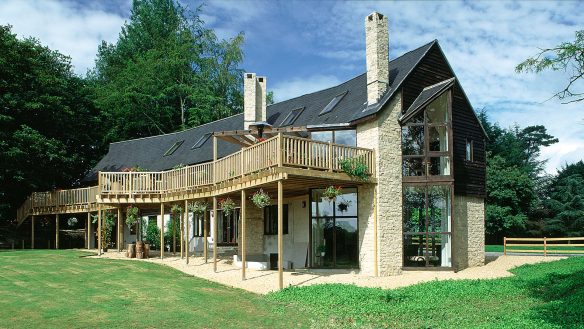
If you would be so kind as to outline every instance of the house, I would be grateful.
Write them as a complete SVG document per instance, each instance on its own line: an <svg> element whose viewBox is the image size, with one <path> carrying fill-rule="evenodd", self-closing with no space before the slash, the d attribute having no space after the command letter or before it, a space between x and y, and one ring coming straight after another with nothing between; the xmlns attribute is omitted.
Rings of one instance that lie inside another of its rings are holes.
<svg viewBox="0 0 584 329"><path fill-rule="evenodd" d="M65 191L33 193L18 212L19 223L32 217L42 215L70 213L117 209L133 204L160 226L173 204L187 205L195 201L210 202L209 210L197 217L188 211L188 250L208 252L208 240L213 241L213 259L221 246L232 246L238 252L237 259L250 266L277 266L280 272L285 268L352 268L366 275L393 275L412 268L456 270L484 264L485 133L468 99L436 40L395 58L389 58L388 22L384 15L374 12L365 18L367 72L334 87L266 106L266 78L247 72L244 77L244 113L175 133L112 143L108 152L87 177L90 187ZM271 197L271 206L260 209L249 198L260 189ZM129 230L118 224L118 241L127 242L132 240ZM221 200L235 201L235 210L226 216L221 209ZM136 166L149 169L144 172L121 172L125 168ZM328 199L326 188L340 195ZM88 247L92 246L89 238L92 226L88 219Z"/></svg>

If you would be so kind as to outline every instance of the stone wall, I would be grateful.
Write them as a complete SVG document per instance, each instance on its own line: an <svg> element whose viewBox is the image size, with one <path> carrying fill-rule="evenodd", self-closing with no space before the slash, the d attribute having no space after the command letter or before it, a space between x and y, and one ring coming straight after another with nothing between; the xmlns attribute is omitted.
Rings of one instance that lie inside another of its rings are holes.
<svg viewBox="0 0 584 329"><path fill-rule="evenodd" d="M249 198L250 196L248 191L246 207L246 251L247 255L256 255L264 253L264 229L263 210L255 206ZM241 241L241 220L238 223L238 241ZM238 254L241 258L241 248L238 248Z"/></svg>
<svg viewBox="0 0 584 329"><path fill-rule="evenodd" d="M377 192L378 252L378 266L380 276L400 274L402 265L402 196L401 151L401 128L398 122L398 118L401 113L401 95L397 94L381 113L377 120L367 122L357 127L357 138L358 146L376 149ZM359 192L360 267L363 274L373 274L375 258L373 244L373 187L362 187Z"/></svg>
<svg viewBox="0 0 584 329"><path fill-rule="evenodd" d="M460 270L465 268L484 265L485 251L485 218L484 199L475 197L467 196L455 195L454 202L453 244L453 251L454 265L455 269Z"/></svg>

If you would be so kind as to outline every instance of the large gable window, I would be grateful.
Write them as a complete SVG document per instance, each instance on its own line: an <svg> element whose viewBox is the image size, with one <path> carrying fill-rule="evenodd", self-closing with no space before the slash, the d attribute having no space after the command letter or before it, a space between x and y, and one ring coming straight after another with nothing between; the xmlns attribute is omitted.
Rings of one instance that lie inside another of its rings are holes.
<svg viewBox="0 0 584 329"><path fill-rule="evenodd" d="M450 92L444 92L416 114L411 117L402 127L402 155L403 159L402 168L402 173L405 179L411 178L413 180L425 179L432 176L451 176L451 152L449 144L450 140L450 112L449 103Z"/></svg>

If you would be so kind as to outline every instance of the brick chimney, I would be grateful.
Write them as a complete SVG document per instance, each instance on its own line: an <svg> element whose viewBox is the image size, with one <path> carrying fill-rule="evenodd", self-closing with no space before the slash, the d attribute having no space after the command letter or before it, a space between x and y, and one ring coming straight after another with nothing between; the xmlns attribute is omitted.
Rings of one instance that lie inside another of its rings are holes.
<svg viewBox="0 0 584 329"><path fill-rule="evenodd" d="M266 85L267 81L266 77L257 77L255 73L244 73L244 129L249 129L250 124L262 121L266 121Z"/></svg>
<svg viewBox="0 0 584 329"><path fill-rule="evenodd" d="M367 96L368 105L376 104L388 89L389 71L388 65L389 59L388 21L385 16L377 12L373 12L365 18L366 42L367 87Z"/></svg>

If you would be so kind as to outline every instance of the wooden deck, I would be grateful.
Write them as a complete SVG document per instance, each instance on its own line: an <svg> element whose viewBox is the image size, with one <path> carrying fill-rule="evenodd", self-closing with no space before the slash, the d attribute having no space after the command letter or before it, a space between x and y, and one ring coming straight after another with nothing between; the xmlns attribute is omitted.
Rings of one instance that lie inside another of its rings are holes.
<svg viewBox="0 0 584 329"><path fill-rule="evenodd" d="M303 188L346 183L357 185L365 182L356 181L341 170L339 159L358 158L368 167L371 178L367 183L376 183L374 150L330 143L279 134L279 135L219 159L209 162L166 171L152 172L99 172L97 186L74 189L32 193L17 211L17 219L19 224L31 215L85 212L97 211L99 204L103 209L120 204L147 204L199 199L227 194L284 180L289 180L288 188Z"/></svg>

